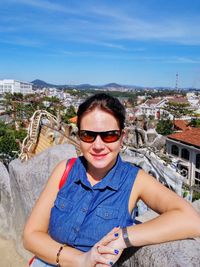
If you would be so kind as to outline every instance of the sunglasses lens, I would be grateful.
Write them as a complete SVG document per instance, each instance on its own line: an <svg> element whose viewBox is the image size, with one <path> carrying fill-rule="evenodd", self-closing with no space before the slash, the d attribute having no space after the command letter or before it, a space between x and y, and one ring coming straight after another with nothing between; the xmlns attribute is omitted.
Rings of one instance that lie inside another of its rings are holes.
<svg viewBox="0 0 200 267"><path fill-rule="evenodd" d="M90 143L94 142L97 136L97 135L101 135L100 136L103 141L103 142L108 143L116 142L120 137L121 136L121 132L120 130L116 130L103 132L96 132L84 130L80 130L79 132L79 136L81 140L85 142Z"/></svg>
<svg viewBox="0 0 200 267"><path fill-rule="evenodd" d="M104 142L109 143L115 142L119 139L121 135L120 131L107 131L109 132L102 133L101 137Z"/></svg>
<svg viewBox="0 0 200 267"><path fill-rule="evenodd" d="M80 130L79 136L81 140L88 143L92 143L95 139L96 136L94 135L89 131L83 131L85 130L81 131Z"/></svg>

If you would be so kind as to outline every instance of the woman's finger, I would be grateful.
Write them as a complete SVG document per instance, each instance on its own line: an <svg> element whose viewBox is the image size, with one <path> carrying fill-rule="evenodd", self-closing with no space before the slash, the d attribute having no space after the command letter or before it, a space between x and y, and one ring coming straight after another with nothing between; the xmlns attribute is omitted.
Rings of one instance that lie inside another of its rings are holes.
<svg viewBox="0 0 200 267"><path fill-rule="evenodd" d="M97 263L102 264L108 266L112 266L114 264L113 260L112 260L108 258L106 258L102 255L101 254L97 254L95 258L96 265Z"/></svg>
<svg viewBox="0 0 200 267"><path fill-rule="evenodd" d="M101 254L105 254L118 255L119 254L119 250L118 249L114 249L108 246L98 246L97 248L99 253Z"/></svg>
<svg viewBox="0 0 200 267"><path fill-rule="evenodd" d="M96 244L97 246L102 245L106 246L107 244L116 239L119 237L119 233L118 233L120 228L118 227L116 227L112 230L104 237Z"/></svg>

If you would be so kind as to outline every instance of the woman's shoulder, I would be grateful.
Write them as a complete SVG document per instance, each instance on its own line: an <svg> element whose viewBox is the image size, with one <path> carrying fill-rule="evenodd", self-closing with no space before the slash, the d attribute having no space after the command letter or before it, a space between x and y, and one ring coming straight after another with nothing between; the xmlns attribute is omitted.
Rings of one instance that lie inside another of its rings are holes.
<svg viewBox="0 0 200 267"><path fill-rule="evenodd" d="M139 173L138 172L141 168L134 164L129 161L127 161L123 159L121 159L121 164L120 164L123 169L125 170L125 169L129 172L131 173L132 172L135 174Z"/></svg>
<svg viewBox="0 0 200 267"><path fill-rule="evenodd" d="M64 159L58 163L55 167L53 171L54 172L55 171L64 170L66 167L66 165L68 161L68 159Z"/></svg>
<svg viewBox="0 0 200 267"><path fill-rule="evenodd" d="M55 180L59 181L63 174L66 168L67 164L69 161L69 159L64 159L58 163L54 168L52 172L50 178L49 176L49 180L54 180L55 182Z"/></svg>

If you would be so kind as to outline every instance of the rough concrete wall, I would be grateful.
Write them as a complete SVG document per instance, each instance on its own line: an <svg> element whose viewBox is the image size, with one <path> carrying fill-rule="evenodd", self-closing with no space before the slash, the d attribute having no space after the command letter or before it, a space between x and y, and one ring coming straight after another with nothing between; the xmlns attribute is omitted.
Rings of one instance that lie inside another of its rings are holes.
<svg viewBox="0 0 200 267"><path fill-rule="evenodd" d="M29 256L23 248L22 241L22 234L24 225L31 210L35 202L38 198L44 186L54 167L62 160L77 156L74 146L68 144L58 145L48 149L35 157L23 163L18 159L12 161L9 165L9 175L1 164L0 171L4 170L4 175L0 179L1 188L6 188L1 191L2 195L2 199L0 207L0 226L4 226L0 229L0 233L3 237L8 238L8 233L16 242L18 252L27 259Z"/></svg>
<svg viewBox="0 0 200 267"><path fill-rule="evenodd" d="M200 267L200 242L196 240L182 240L180 241L176 241L160 244L148 246L143 247L137 250L132 249L128 249L122 256L119 262L119 266L124 267L137 267L135 266L142 267Z"/></svg>
<svg viewBox="0 0 200 267"><path fill-rule="evenodd" d="M8 239L13 236L13 232L11 231L12 227L12 223L13 205L13 201L11 191L10 183L10 179L9 174L5 166L0 162L0 235Z"/></svg>
<svg viewBox="0 0 200 267"><path fill-rule="evenodd" d="M137 267L135 266L142 267L200 267L200 236L199 238L168 242L161 244L152 245L146 246L139 248L131 248L126 250L121 257L119 263L119 267ZM152 211L148 211L143 215L137 218L139 221L143 222L147 221L156 217L158 215ZM199 200L192 203L193 207L200 213L200 200Z"/></svg>

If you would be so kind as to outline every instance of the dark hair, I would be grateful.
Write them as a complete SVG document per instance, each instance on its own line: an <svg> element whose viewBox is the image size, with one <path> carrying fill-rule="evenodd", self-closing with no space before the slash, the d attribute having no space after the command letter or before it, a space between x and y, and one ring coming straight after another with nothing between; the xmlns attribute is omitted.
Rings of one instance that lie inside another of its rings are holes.
<svg viewBox="0 0 200 267"><path fill-rule="evenodd" d="M79 130L82 117L84 114L93 110L96 108L99 108L105 111L110 113L115 117L119 124L120 129L124 129L125 117L125 109L124 107L117 98L111 96L111 95L104 93L99 93L90 97L83 102L79 107L77 113L77 125Z"/></svg>

